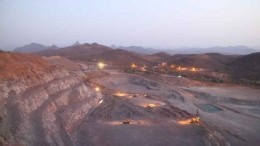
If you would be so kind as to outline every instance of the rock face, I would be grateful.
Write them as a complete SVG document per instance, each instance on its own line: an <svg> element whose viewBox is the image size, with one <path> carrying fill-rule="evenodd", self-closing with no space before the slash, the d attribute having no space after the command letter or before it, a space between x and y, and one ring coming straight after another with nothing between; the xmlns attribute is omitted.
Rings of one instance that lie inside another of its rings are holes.
<svg viewBox="0 0 260 146"><path fill-rule="evenodd" d="M16 61L13 60L22 54L2 52L1 56L7 56L5 62L0 67L6 71L6 66L27 64L22 68L23 73L17 72L9 72L6 75L1 69L0 96L0 145L22 145L26 146L31 145L39 146L58 145L73 145L70 135L81 121L88 113L91 109L97 105L103 94L94 91L91 87L83 82L82 77L76 74L72 74L64 69L51 66L42 59L35 56L26 56L39 60L35 62L27 59ZM37 65L41 62L42 66ZM39 66L37 68L33 66Z"/></svg>

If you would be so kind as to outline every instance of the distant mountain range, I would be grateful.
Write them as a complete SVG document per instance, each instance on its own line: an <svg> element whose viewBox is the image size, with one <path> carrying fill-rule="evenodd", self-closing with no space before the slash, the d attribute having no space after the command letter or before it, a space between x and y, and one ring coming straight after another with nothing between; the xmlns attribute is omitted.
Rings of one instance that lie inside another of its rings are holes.
<svg viewBox="0 0 260 146"><path fill-rule="evenodd" d="M235 46L223 47L219 46L206 48L180 48L164 49L160 49L146 48L138 46L121 47L123 46L117 47L113 46L113 48L118 48L134 52L142 54L152 54L156 53L165 52L172 55L175 54L195 54L214 53L228 54L232 55L235 54L239 55L243 55L252 53L257 52L257 51L253 49L246 46Z"/></svg>
<svg viewBox="0 0 260 146"><path fill-rule="evenodd" d="M102 45L100 45L96 43L91 44L85 43L86 44L78 45L74 45L67 47L62 48L54 50L55 49L48 49L37 52L36 54L43 56L48 56L46 57L53 56L61 56L66 57L70 59L79 58L82 56L89 56L94 55L100 53L102 53L106 51L113 50L112 48Z"/></svg>
<svg viewBox="0 0 260 146"><path fill-rule="evenodd" d="M53 49L56 50L54 49L58 49L60 48L55 45L50 46L46 46L41 44L36 43L32 43L27 45L26 45L22 47L15 48L13 51L13 52L28 53L33 53L40 52L40 51ZM82 44L78 41L75 42L75 43L70 46L77 46Z"/></svg>
<svg viewBox="0 0 260 146"><path fill-rule="evenodd" d="M129 51L141 54L152 54L160 52L160 50L158 50L151 48L146 48L139 46L130 46L126 47L120 46L119 47L112 45L111 48L118 49L126 50Z"/></svg>
<svg viewBox="0 0 260 146"><path fill-rule="evenodd" d="M41 44L33 43L26 45L22 47L19 47L15 49L14 48L14 52L29 53L33 53L48 49L57 49L59 48L55 45L49 46L45 46Z"/></svg>
<svg viewBox="0 0 260 146"><path fill-rule="evenodd" d="M182 48L174 49L164 50L168 53L173 54L196 54L213 53L217 53L233 55L235 54L240 55L248 54L256 52L257 51L253 49L246 46L230 46L226 47L216 46L217 47L201 48Z"/></svg>
<svg viewBox="0 0 260 146"><path fill-rule="evenodd" d="M112 45L112 46L108 48L116 49L120 49L129 51L134 52L140 54L147 55L151 55L157 53L164 52L172 55L177 54L197 54L214 53L218 53L232 55L244 55L253 53L258 51L253 49L246 46L233 46L223 47L219 46L206 48L179 48L165 49L161 49L147 48L139 46L127 46L129 47L118 46ZM58 49L57 45L47 46L41 44L33 43L32 43L28 45L14 49L14 52L22 52L33 53L49 49ZM69 46L70 47L83 45L80 42L76 41L73 45ZM64 47L64 48L68 48L69 47Z"/></svg>

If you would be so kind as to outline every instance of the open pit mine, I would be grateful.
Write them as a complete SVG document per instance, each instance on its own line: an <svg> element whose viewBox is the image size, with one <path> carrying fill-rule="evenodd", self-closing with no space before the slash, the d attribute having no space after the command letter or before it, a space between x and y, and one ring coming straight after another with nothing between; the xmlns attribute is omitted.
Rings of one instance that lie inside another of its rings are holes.
<svg viewBox="0 0 260 146"><path fill-rule="evenodd" d="M183 76L180 71L191 72L204 72L205 69L191 67L184 70L185 67L177 67L177 74L166 74L165 72L176 72L167 70L166 64L150 66L143 66L139 68L140 64L131 62L123 68L108 62L78 61L57 56L40 57L36 55L24 53L0 52L0 145L5 146L257 146L260 142L260 88L228 83L212 83L195 80ZM173 64L169 65L169 69L174 68Z"/></svg>

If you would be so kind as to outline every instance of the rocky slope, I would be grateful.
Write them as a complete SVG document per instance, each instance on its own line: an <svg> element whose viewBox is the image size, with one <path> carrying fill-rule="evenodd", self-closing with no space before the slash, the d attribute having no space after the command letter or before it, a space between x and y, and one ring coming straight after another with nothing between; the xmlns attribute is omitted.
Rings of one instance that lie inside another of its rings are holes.
<svg viewBox="0 0 260 146"><path fill-rule="evenodd" d="M73 145L70 135L80 122L88 113L89 110L98 105L99 100L102 98L102 94L94 91L92 87L84 83L81 75L71 73L64 69L51 65L42 58L29 54L22 54L1 52L1 57L0 66L1 70L0 95L0 145L33 145L37 146L60 145ZM20 66L17 70L13 68Z"/></svg>
<svg viewBox="0 0 260 146"><path fill-rule="evenodd" d="M229 63L228 62L227 68L229 72L235 80L236 79L245 79L257 81L259 82L260 80L260 52L256 53L254 53L247 55L241 56L236 59L233 61Z"/></svg>

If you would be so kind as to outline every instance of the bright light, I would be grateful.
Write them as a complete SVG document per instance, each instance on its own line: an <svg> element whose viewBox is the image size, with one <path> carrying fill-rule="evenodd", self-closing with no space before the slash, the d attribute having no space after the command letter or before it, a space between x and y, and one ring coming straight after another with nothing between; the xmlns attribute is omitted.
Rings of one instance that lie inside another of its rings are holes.
<svg viewBox="0 0 260 146"><path fill-rule="evenodd" d="M100 105L103 101L103 99L99 101L99 103Z"/></svg>
<svg viewBox="0 0 260 146"><path fill-rule="evenodd" d="M97 87L96 86L95 91L99 92L97 91L100 91L100 89L101 88Z"/></svg>
<svg viewBox="0 0 260 146"><path fill-rule="evenodd" d="M166 64L166 62L164 62L163 61L162 66L165 66Z"/></svg>
<svg viewBox="0 0 260 146"><path fill-rule="evenodd" d="M183 76L178 76L180 78Z"/></svg>
<svg viewBox="0 0 260 146"><path fill-rule="evenodd" d="M193 118L185 120L179 121L177 122L182 125L186 125L194 123L199 124L200 118L198 117L193 117Z"/></svg>
<svg viewBox="0 0 260 146"><path fill-rule="evenodd" d="M118 92L113 95L121 97L128 95L126 93Z"/></svg>
<svg viewBox="0 0 260 146"><path fill-rule="evenodd" d="M136 68L137 66L137 65L133 63L131 66L131 68Z"/></svg>
<svg viewBox="0 0 260 146"><path fill-rule="evenodd" d="M194 67L190 70L195 71L196 71L196 69Z"/></svg>
<svg viewBox="0 0 260 146"><path fill-rule="evenodd" d="M182 125L186 125L191 124L191 120L189 119L187 120L178 121L178 123Z"/></svg>
<svg viewBox="0 0 260 146"><path fill-rule="evenodd" d="M149 104L145 107L154 107L158 105L155 104Z"/></svg>
<svg viewBox="0 0 260 146"><path fill-rule="evenodd" d="M103 69L105 66L105 64L101 62L99 63L98 64L98 68Z"/></svg>

